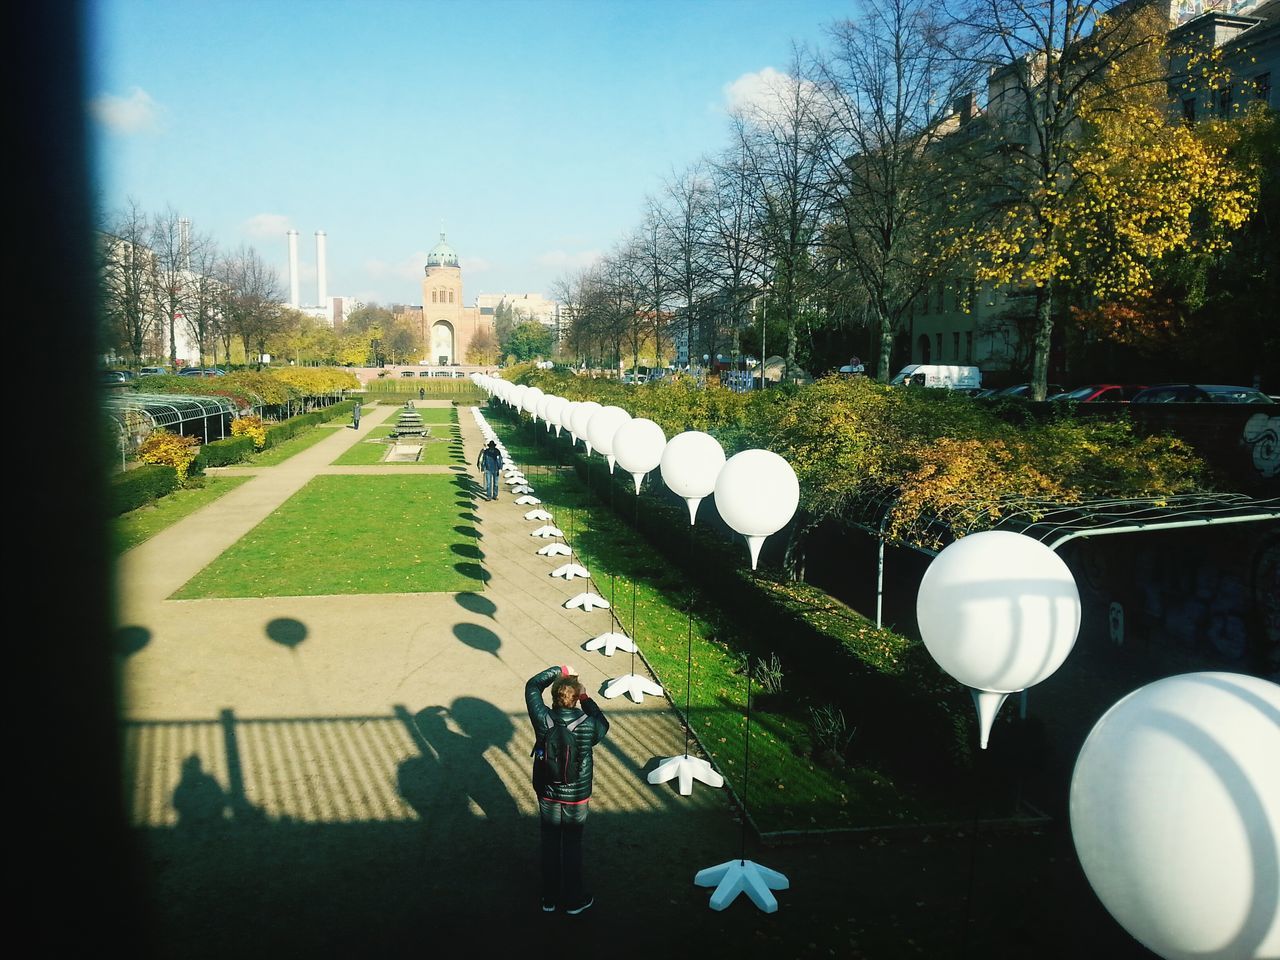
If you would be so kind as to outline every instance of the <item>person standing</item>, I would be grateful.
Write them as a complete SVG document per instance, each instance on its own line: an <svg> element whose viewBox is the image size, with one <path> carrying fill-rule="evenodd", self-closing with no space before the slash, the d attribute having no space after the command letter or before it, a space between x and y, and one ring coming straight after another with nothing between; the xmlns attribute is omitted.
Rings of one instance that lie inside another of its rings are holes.
<svg viewBox="0 0 1280 960"><path fill-rule="evenodd" d="M354 401L353 412L353 428L358 431L360 425L361 413L361 401L358 399Z"/></svg>
<svg viewBox="0 0 1280 960"><path fill-rule="evenodd" d="M592 791L593 775L592 749L605 737L610 725L602 710L591 699L571 666L552 666L526 681L525 700L535 736L533 783L539 802L541 862L541 900L543 912L551 913L561 906L568 915L579 915L593 905L594 898L585 891L583 875L583 834ZM541 691L551 686L551 709L544 703Z"/></svg>
<svg viewBox="0 0 1280 960"><path fill-rule="evenodd" d="M482 471L485 481L485 498L492 501L497 499L499 474L503 464L503 457L496 447L495 441L490 440L486 447L482 449L477 459L477 468Z"/></svg>

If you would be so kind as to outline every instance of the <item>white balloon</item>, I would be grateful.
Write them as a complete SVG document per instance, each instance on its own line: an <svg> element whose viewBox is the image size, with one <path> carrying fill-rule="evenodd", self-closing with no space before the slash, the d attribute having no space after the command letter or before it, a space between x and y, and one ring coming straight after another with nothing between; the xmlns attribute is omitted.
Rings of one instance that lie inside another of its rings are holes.
<svg viewBox="0 0 1280 960"><path fill-rule="evenodd" d="M613 453L618 464L625 470L632 474L638 495L644 475L659 465L666 442L665 434L657 424L645 418L636 418L624 422L617 430L613 438Z"/></svg>
<svg viewBox="0 0 1280 960"><path fill-rule="evenodd" d="M726 461L724 450L715 438L701 431L685 431L670 439L664 448L660 461L662 479L671 490L686 500L689 508L691 525L695 525L697 508L701 500L713 492L717 478Z"/></svg>
<svg viewBox="0 0 1280 960"><path fill-rule="evenodd" d="M1074 646L1082 613L1078 589L1069 568L1054 551L1039 541L1009 531L986 531L964 537L947 546L931 563L922 579L917 596L918 629L929 653L948 674L976 691L981 730L981 746L985 749L994 717L1006 695L1039 683L1057 670Z"/></svg>
<svg viewBox="0 0 1280 960"><path fill-rule="evenodd" d="M544 393L537 400L535 406L535 413L538 418L545 421L547 420L547 413L548 405L555 396Z"/></svg>
<svg viewBox="0 0 1280 960"><path fill-rule="evenodd" d="M610 472L612 473L615 460L613 449L613 438L618 429L625 423L631 419L631 415L621 407L613 406L606 406L594 412L588 422L587 435L590 445L608 460Z"/></svg>
<svg viewBox="0 0 1280 960"><path fill-rule="evenodd" d="M1074 844L1086 877L1108 911L1133 937L1166 960L1240 960L1280 956L1280 686L1255 677L1228 673L1193 673L1162 679L1133 692L1111 707L1094 726L1077 759L1070 789L1070 820Z"/></svg>
<svg viewBox="0 0 1280 960"><path fill-rule="evenodd" d="M768 450L754 449L738 453L728 460L718 474L714 488L717 510L730 527L747 538L754 570L757 565L759 550L764 539L781 529L792 519L799 504L799 483L794 471L784 458Z"/></svg>
<svg viewBox="0 0 1280 960"><path fill-rule="evenodd" d="M560 415L560 423L562 428L569 431L573 440L576 442L576 436L573 430L573 418L577 410L581 405L581 401L569 401L562 409Z"/></svg>
<svg viewBox="0 0 1280 960"><path fill-rule="evenodd" d="M536 419L536 409L538 401L544 396L544 392L540 388L534 387L528 387L521 401L521 408Z"/></svg>
<svg viewBox="0 0 1280 960"><path fill-rule="evenodd" d="M595 412L601 409L601 405L594 401L583 401L573 413L572 431L576 439L581 439L586 444L588 456L592 450L587 434L588 423Z"/></svg>
<svg viewBox="0 0 1280 960"><path fill-rule="evenodd" d="M546 404L544 419L554 427L557 437L563 425L561 418L564 410L568 405L568 401L565 398L551 394Z"/></svg>

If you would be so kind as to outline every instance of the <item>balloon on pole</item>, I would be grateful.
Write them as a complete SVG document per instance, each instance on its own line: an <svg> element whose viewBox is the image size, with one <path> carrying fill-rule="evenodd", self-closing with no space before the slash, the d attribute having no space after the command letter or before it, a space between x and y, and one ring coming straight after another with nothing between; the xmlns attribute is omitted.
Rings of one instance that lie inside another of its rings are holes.
<svg viewBox="0 0 1280 960"><path fill-rule="evenodd" d="M592 450L590 441L587 436L588 425L593 415L601 409L601 405L594 401L583 401L574 412L572 430L575 439L581 439L585 444L588 456Z"/></svg>
<svg viewBox="0 0 1280 960"><path fill-rule="evenodd" d="M666 486L687 502L691 526L696 523L696 513L701 500L714 491L717 478L726 461L724 450L715 438L701 431L685 431L670 439L663 450L660 459L661 476Z"/></svg>
<svg viewBox="0 0 1280 960"><path fill-rule="evenodd" d="M659 465L666 442L665 434L657 424L647 418L634 418L623 423L613 436L613 454L618 464L632 475L638 496L644 476Z"/></svg>
<svg viewBox="0 0 1280 960"><path fill-rule="evenodd" d="M606 406L594 412L588 422L587 431L589 447L593 446L599 453L607 459L610 473L613 473L615 461L613 449L613 439L616 432L623 424L632 419L630 414L619 406Z"/></svg>
<svg viewBox="0 0 1280 960"><path fill-rule="evenodd" d="M1280 956L1280 686L1256 677L1230 673L1206 672L1167 677L1144 686L1115 703L1094 726L1079 754L1071 781L1069 811L1073 841L1087 879L1107 910L1128 933L1165 960L1241 960Z"/></svg>
<svg viewBox="0 0 1280 960"><path fill-rule="evenodd" d="M981 747L985 750L996 714L1008 694L1036 685L1056 671L1073 648L1080 627L1081 607L1077 585L1068 567L1052 549L1031 537L1006 531L986 531L963 537L944 548L926 570L916 599L919 631L929 653L945 672L972 689L979 717Z"/></svg>
<svg viewBox="0 0 1280 960"><path fill-rule="evenodd" d="M753 570L757 567L760 548L766 538L780 530L792 519L799 504L799 485L795 472L785 459L771 451L756 449L740 452L727 461L717 477L714 488L717 510L730 527L747 538Z"/></svg>

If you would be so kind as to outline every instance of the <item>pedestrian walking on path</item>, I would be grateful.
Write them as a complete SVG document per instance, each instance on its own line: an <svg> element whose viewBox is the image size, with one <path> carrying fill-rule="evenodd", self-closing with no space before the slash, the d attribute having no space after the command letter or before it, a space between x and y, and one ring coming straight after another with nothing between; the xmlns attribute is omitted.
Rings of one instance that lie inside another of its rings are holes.
<svg viewBox="0 0 1280 960"><path fill-rule="evenodd" d="M535 734L533 785L539 801L540 825L542 911L550 913L561 907L567 915L577 915L591 907L594 898L585 891L583 879L583 834L591 797L593 772L592 749L605 737L610 724L569 666L552 666L526 681L525 700ZM541 692L551 685L551 709L545 705Z"/></svg>
<svg viewBox="0 0 1280 960"><path fill-rule="evenodd" d="M477 468L483 472L485 480L485 495L487 500L497 500L499 475L504 461L494 441L490 440L486 447L482 449L477 459Z"/></svg>
<svg viewBox="0 0 1280 960"><path fill-rule="evenodd" d="M354 403L353 410L353 428L357 430L359 429L361 416L361 402L358 398Z"/></svg>

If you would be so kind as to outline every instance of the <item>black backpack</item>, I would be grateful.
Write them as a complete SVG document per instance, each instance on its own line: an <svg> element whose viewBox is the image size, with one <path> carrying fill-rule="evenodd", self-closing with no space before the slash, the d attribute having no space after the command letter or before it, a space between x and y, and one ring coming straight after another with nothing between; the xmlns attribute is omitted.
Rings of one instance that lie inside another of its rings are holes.
<svg viewBox="0 0 1280 960"><path fill-rule="evenodd" d="M535 782L542 784L562 785L574 783L579 777L581 770L581 758L575 741L574 732L588 717L584 714L567 724L549 716L550 726L534 748L535 766Z"/></svg>

